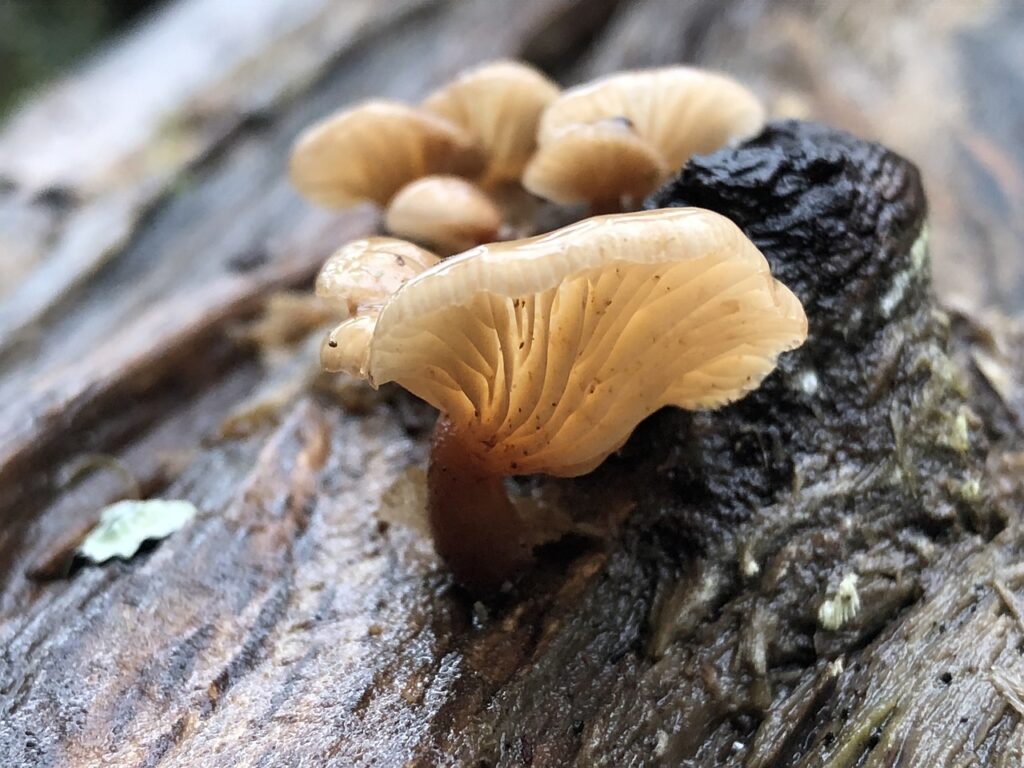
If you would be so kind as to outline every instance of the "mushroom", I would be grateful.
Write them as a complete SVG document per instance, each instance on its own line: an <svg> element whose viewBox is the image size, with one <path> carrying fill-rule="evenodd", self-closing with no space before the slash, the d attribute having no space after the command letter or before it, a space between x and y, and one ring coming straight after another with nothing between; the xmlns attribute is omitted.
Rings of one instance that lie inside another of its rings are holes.
<svg viewBox="0 0 1024 768"><path fill-rule="evenodd" d="M408 280L440 262L437 256L411 243L396 238L375 236L351 242L332 255L323 266L316 280L316 295L334 307L345 320L328 335L321 348L321 365L326 371L337 372L341 371L364 376L363 368L370 338L381 307L385 300Z"/></svg>
<svg viewBox="0 0 1024 768"><path fill-rule="evenodd" d="M479 182L486 189L504 183L517 181L535 149L538 122L544 109L559 96L559 87L535 69L519 62L496 60L463 73L450 83L427 97L422 104L423 108L461 127L474 138L486 155L487 165Z"/></svg>
<svg viewBox="0 0 1024 768"><path fill-rule="evenodd" d="M406 241L394 237L373 236L350 242L335 253L325 262L316 279L315 294L337 308L345 318L353 315L361 308L379 305L409 279L438 263L440 259L434 254Z"/></svg>
<svg viewBox="0 0 1024 768"><path fill-rule="evenodd" d="M493 201L474 184L455 176L436 175L425 177L405 186L391 201L386 214L385 225L393 234L420 242L447 254L462 251L479 244L496 240L502 224L502 215Z"/></svg>
<svg viewBox="0 0 1024 768"><path fill-rule="evenodd" d="M298 190L312 202L329 207L345 207L365 200L386 207L402 189L398 207L385 213L391 230L448 251L461 250L497 235L503 208L517 219L527 194L515 185L536 145L537 126L543 109L557 97L559 88L535 69L517 62L497 61L469 70L425 99L420 109L389 101L370 101L343 111L307 129L297 141L291 157L291 179ZM431 182L419 185L413 182L437 174L471 177L500 197L500 205L466 181Z"/></svg>
<svg viewBox="0 0 1024 768"><path fill-rule="evenodd" d="M567 205L585 200L594 213L613 212L619 209L624 197L636 201L642 200L667 176L668 170L659 153L621 119L611 119L589 124L571 124L564 128L539 149L524 173L523 184L531 192L554 202Z"/></svg>
<svg viewBox="0 0 1024 768"><path fill-rule="evenodd" d="M291 155L290 172L293 184L308 199L326 207L342 207L363 201L385 205L399 189L415 179L433 173L477 174L482 167L483 159L472 138L459 127L434 114L389 101L370 101L339 113L307 129L298 139Z"/></svg>
<svg viewBox="0 0 1024 768"><path fill-rule="evenodd" d="M362 378L366 378L370 343L380 310L377 306L342 322L332 330L321 346L321 365L325 371L345 373Z"/></svg>
<svg viewBox="0 0 1024 768"><path fill-rule="evenodd" d="M497 588L531 557L532 534L510 501L503 483L506 476L539 473L565 477L588 473L623 444L639 421L665 405L694 409L715 408L742 397L774 369L778 354L801 345L806 336L807 322L798 298L771 277L766 259L730 220L707 210L678 208L596 217L535 238L480 246L423 271L386 299L378 313L332 339L359 348L349 364L375 386L393 381L440 409L428 472L428 517L436 548L462 583L481 592Z"/></svg>
<svg viewBox="0 0 1024 768"><path fill-rule="evenodd" d="M579 173L568 161L561 162L550 154L566 150L566 131L574 126L587 125L609 128L617 119L660 157L662 172L646 186L638 185L622 193L641 198L655 189L670 171L680 168L691 155L710 152L732 141L754 135L764 124L764 109L756 97L740 84L726 76L686 67L657 69L619 73L566 91L545 110L538 129L539 152L527 169L524 184L531 191L544 196L545 190L573 188L572 182L551 177L559 168L570 178ZM616 167L622 160L603 147L586 161L594 178L614 177L621 174ZM570 202L593 201L593 196L580 195ZM544 172L532 166L544 164ZM627 173L624 178L634 181L634 177Z"/></svg>

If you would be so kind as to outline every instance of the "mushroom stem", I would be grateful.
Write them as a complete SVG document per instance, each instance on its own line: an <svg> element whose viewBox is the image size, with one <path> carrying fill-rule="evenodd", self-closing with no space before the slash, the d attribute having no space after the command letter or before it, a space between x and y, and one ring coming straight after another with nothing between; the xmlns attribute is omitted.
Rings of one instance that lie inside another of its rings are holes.
<svg viewBox="0 0 1024 768"><path fill-rule="evenodd" d="M443 413L438 420L433 436L428 474L428 519L436 550L449 565L458 581L469 589L479 592L494 592L530 559L528 528L509 499L502 477L485 468L460 439L457 430Z"/></svg>

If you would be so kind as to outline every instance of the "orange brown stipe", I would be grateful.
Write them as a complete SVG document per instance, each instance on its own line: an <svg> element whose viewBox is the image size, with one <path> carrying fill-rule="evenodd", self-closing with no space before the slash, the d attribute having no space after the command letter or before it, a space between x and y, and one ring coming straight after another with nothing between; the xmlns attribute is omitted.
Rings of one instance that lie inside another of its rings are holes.
<svg viewBox="0 0 1024 768"><path fill-rule="evenodd" d="M530 561L528 530L508 497L502 477L483 469L461 442L450 421L443 414L438 420L433 436L428 475L428 519L436 550L448 564L459 583L476 593L496 592L503 583Z"/></svg>

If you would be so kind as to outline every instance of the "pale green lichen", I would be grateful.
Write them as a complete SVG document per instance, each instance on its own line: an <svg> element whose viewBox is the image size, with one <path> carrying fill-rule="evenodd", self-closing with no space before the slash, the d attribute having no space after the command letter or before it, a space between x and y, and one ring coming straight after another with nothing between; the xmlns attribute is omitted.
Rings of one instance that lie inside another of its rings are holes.
<svg viewBox="0 0 1024 768"><path fill-rule="evenodd" d="M947 430L940 434L939 439L942 444L961 453L965 453L970 447L970 436L968 418L968 413L965 406L961 406L951 419Z"/></svg>
<svg viewBox="0 0 1024 768"><path fill-rule="evenodd" d="M815 371L808 369L800 373L797 380L799 389L809 396L816 395L819 389L819 380Z"/></svg>
<svg viewBox="0 0 1024 768"><path fill-rule="evenodd" d="M889 289L882 297L880 303L880 308L884 317L890 317L895 309L907 296L909 287L920 274L925 263L928 249L928 226L923 226L919 235L912 246L910 253L911 267L907 270L896 274Z"/></svg>
<svg viewBox="0 0 1024 768"><path fill-rule="evenodd" d="M911 258L912 269L916 272L920 272L926 262L927 255L930 236L930 228L927 220L922 226L919 234L912 245L910 254Z"/></svg>
<svg viewBox="0 0 1024 768"><path fill-rule="evenodd" d="M978 501L981 497L981 482L979 478L975 477L969 477L960 484L958 489L960 497L966 501L972 503Z"/></svg>
<svg viewBox="0 0 1024 768"><path fill-rule="evenodd" d="M125 500L108 506L102 511L99 523L82 542L76 552L95 563L102 563L114 557L131 558L145 541L162 539L177 531L196 516L197 509L190 501L152 499L143 501Z"/></svg>

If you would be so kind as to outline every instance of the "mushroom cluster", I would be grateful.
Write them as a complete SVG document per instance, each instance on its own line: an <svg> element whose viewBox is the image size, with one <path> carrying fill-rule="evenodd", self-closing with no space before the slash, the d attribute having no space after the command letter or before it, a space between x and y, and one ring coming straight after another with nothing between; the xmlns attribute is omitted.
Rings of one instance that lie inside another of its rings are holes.
<svg viewBox="0 0 1024 768"><path fill-rule="evenodd" d="M342 111L307 129L296 143L291 160L291 177L296 188L312 202L328 207L343 207L362 202L373 202L385 208L385 225L391 232L449 254L498 238L505 217L495 197L501 198L507 186L516 185L535 149L537 128L542 111L558 96L560 88L534 69L518 62L498 61L470 70L427 97L418 108L390 101L370 101Z"/></svg>
<svg viewBox="0 0 1024 768"><path fill-rule="evenodd" d="M523 184L529 191L560 204L587 202L593 212L609 212L642 200L684 164L691 155L711 152L731 142L754 135L764 126L764 107L750 91L726 76L686 67L669 68L619 73L567 91L544 112L538 129L538 151L525 170Z"/></svg>
<svg viewBox="0 0 1024 768"><path fill-rule="evenodd" d="M291 168L297 186L314 200L336 205L362 199L385 205L387 229L443 251L464 251L448 259L394 237L372 237L347 244L324 265L315 290L345 318L324 340L320 362L327 371L344 371L377 386L393 381L439 410L428 471L428 520L436 548L462 584L478 591L492 591L529 561L536 539L507 494L505 477L540 473L568 478L590 472L623 444L640 421L663 406L709 410L741 398L774 369L779 354L803 344L808 324L798 298L771 276L766 259L731 220L695 207L625 213L695 152L706 152L759 129L764 113L751 94L729 78L682 68L620 74L565 93L524 65L502 62L475 69L426 99L420 109L373 101L332 118L300 138ZM519 183L556 203L588 202L595 211L612 211L536 237L496 242L503 217L487 193Z"/></svg>
<svg viewBox="0 0 1024 768"><path fill-rule="evenodd" d="M384 207L386 229L446 255L512 234L509 223L519 218L525 192L561 205L587 203L594 214L631 210L694 153L705 153L758 132L764 123L764 109L752 93L727 76L682 66L616 74L563 92L539 71L519 62L497 61L471 69L425 98L419 107L375 99L334 114L306 130L296 143L291 160L291 177L296 188L312 202L335 209L366 201Z"/></svg>

